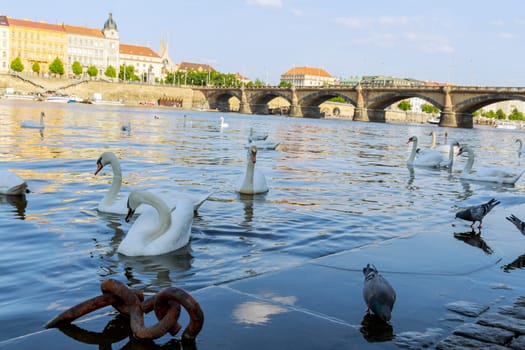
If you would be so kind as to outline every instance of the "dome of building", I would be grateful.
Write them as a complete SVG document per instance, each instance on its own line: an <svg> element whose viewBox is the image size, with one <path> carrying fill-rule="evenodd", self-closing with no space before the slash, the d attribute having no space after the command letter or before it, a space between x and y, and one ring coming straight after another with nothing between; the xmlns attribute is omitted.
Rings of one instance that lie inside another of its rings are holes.
<svg viewBox="0 0 525 350"><path fill-rule="evenodd" d="M114 21L112 17L112 13L109 13L109 17L106 21L104 25L103 30L111 30L109 29L117 30L117 26L115 21Z"/></svg>

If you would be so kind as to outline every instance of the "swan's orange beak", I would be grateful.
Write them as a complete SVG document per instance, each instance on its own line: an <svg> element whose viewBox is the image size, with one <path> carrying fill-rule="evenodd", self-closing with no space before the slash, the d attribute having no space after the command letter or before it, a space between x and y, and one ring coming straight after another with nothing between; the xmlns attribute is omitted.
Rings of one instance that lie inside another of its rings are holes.
<svg viewBox="0 0 525 350"><path fill-rule="evenodd" d="M252 161L255 165L256 161L256 153L252 152L251 155Z"/></svg>
<svg viewBox="0 0 525 350"><path fill-rule="evenodd" d="M95 175L97 175L104 166L103 165L100 161L97 161L97 168L94 174Z"/></svg>

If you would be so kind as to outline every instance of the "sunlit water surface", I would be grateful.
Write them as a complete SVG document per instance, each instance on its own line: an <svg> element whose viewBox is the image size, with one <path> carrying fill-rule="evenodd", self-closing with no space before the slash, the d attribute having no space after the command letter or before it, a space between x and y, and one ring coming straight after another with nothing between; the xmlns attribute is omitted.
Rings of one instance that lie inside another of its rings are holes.
<svg viewBox="0 0 525 350"><path fill-rule="evenodd" d="M453 172L420 169L410 172L405 165L410 149L407 140L412 134L419 137L421 147L428 147L431 139L428 133L435 128L442 143L446 131L449 139L473 145L477 153L476 163L488 163L514 167L519 165L514 139L522 135L521 131L506 131L477 127L471 130L442 128L428 125L402 125L185 111L165 109L91 106L79 104L57 105L43 103L0 101L0 159L2 168L14 171L26 180L31 190L24 200L0 195L0 228L3 249L0 257L0 341L38 330L61 310L98 294L100 282L110 276L151 294L167 286L179 286L189 291L302 263L316 258L378 241L450 227L456 209L496 196L508 205L523 203L524 179L515 186L468 183L459 180L458 175L466 160L460 158ZM115 252L132 223L126 223L122 217L98 213L96 207L111 183L112 172L109 166L95 177L96 161L103 151L113 151L120 160L123 172L123 192L136 187L175 189L196 193L213 192L194 219L191 242L185 249L163 256L129 258ZM235 192L235 186L245 167L247 138L250 129L269 133L269 139L282 143L277 151L259 150L256 168L265 173L271 191L265 195L242 197ZM41 109L46 111L45 131L19 128L22 120L37 119ZM220 129L218 121L223 114L229 127ZM129 120L132 128L129 133L120 130Z"/></svg>

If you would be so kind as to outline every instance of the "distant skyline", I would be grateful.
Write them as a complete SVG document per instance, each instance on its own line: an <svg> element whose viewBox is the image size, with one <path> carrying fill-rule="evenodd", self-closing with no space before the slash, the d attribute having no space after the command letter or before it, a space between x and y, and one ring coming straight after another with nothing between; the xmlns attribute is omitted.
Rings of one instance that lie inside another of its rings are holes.
<svg viewBox="0 0 525 350"><path fill-rule="evenodd" d="M504 0L500 1L400 0L353 1L345 0L320 1L316 0L233 0L223 1L207 0L167 1L153 0L145 1L129 0L93 1L88 4L61 0L2 1L0 13L15 18L83 26L101 29L110 12L117 24L121 43L147 46L158 53L161 37L168 38L170 56L177 63L182 61L209 64L222 73L239 73L253 80L258 79L277 85L282 73L295 66L322 67L333 76L344 79L352 76L381 75L466 85L511 86L525 86L525 2L521 0Z"/></svg>

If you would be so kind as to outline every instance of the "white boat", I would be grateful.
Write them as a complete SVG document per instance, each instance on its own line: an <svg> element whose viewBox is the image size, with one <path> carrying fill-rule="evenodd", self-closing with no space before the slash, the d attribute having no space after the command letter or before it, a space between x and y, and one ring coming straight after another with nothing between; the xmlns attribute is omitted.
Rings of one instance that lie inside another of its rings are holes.
<svg viewBox="0 0 525 350"><path fill-rule="evenodd" d="M20 100L36 100L36 96L32 95L16 94L5 94L4 93L3 98L7 99Z"/></svg>
<svg viewBox="0 0 525 350"><path fill-rule="evenodd" d="M435 116L433 116L427 119L427 121L428 123L433 124L439 124L440 120L440 118Z"/></svg>
<svg viewBox="0 0 525 350"><path fill-rule="evenodd" d="M103 100L102 98L102 94L100 93L93 93L92 97L90 101L91 104L102 105L123 105L124 103L120 100L116 101L112 100Z"/></svg>
<svg viewBox="0 0 525 350"><path fill-rule="evenodd" d="M69 96L55 95L51 95L53 96L49 96L43 101L47 102L60 103L68 103L70 99L70 97Z"/></svg>
<svg viewBox="0 0 525 350"><path fill-rule="evenodd" d="M517 125L515 123L511 122L500 122L495 125L496 128L505 129L517 129Z"/></svg>

